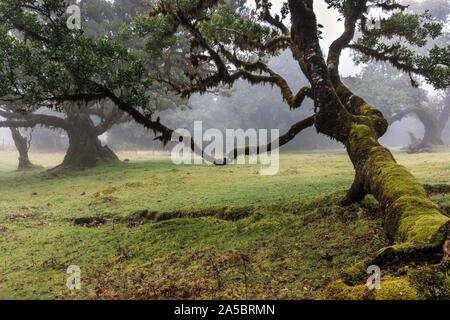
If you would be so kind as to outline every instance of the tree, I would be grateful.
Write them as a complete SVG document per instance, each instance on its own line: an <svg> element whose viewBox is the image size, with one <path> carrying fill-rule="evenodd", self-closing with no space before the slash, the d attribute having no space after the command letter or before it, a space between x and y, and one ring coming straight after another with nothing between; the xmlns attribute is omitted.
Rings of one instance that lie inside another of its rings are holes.
<svg viewBox="0 0 450 320"><path fill-rule="evenodd" d="M307 127L315 126L316 130L344 144L355 169L355 179L342 205L362 200L366 194L371 194L377 199L384 214L384 225L392 245L382 250L369 263L384 267L400 265L411 262L435 262L443 257L442 249L450 227L449 220L428 197L423 187L406 168L398 164L389 150L378 143L378 139L385 133L388 123L381 112L373 107L343 84L339 75L340 56L344 48L355 49L366 63L375 60L388 62L398 69L407 73L414 84L413 74L418 74L438 89L449 86L450 74L449 65L450 47L432 47L427 55L416 54L411 46L425 46L428 37L435 38L440 35L443 26L432 21L428 14L421 15L404 12L408 8L393 1L360 1L356 0L340 1L327 0L329 8L339 10L345 22L345 31L329 48L326 61L319 45L321 27L317 22L312 0L290 0L283 6L281 16L272 14L270 1L258 1L254 12L236 10L215 0L181 1L162 0L150 13L141 35L146 36L153 55L155 55L153 43L163 34L176 40L178 34L188 35L191 46L190 62L195 70L188 74L191 81L183 86L173 82L173 86L183 97L204 92L219 85L231 85L242 78L252 84L267 83L278 87L285 102L292 109L298 109L307 96L314 100L315 114L298 122L284 135L280 137L279 144L283 145ZM274 55L281 49L289 49L311 85L293 93L285 79L263 61L262 57ZM204 77L195 73L196 67L204 64L213 65L215 71ZM361 281L365 273L367 262L353 269L352 279ZM389 17L377 20L368 18L374 8L389 13ZM146 28L153 31L156 24L165 26L158 35L144 32ZM353 41L357 27L363 35L358 39ZM282 22L290 14L290 28ZM351 290L344 286L340 290ZM231 158L236 156L236 149Z"/></svg>
<svg viewBox="0 0 450 320"><path fill-rule="evenodd" d="M18 170L24 170L36 167L34 166L29 159L28 151L29 151L31 144L32 137L32 133L30 133L29 137L23 137L18 128L14 127L10 127L11 135L15 146L19 154ZM16 111L14 106L10 105L8 106L4 105L0 107L0 115L4 117L11 122L15 115L14 114Z"/></svg>
<svg viewBox="0 0 450 320"><path fill-rule="evenodd" d="M442 138L442 134L448 122L450 114L450 89L447 88L442 95L442 97L437 101L430 103L428 107L413 107L399 112L391 118L391 122L399 121L404 117L412 113L416 115L423 125L425 130L423 138L414 142L412 141L408 149L410 153L427 152L432 152L438 146L444 146L445 144Z"/></svg>
<svg viewBox="0 0 450 320"><path fill-rule="evenodd" d="M18 170L23 170L35 167L35 165L33 165L29 159L28 152L31 144L31 140L32 138L31 133L29 138L23 136L17 128L10 128L11 133L15 146L19 153L19 159Z"/></svg>
<svg viewBox="0 0 450 320"><path fill-rule="evenodd" d="M94 166L102 162L106 162L118 160L117 156L114 153L108 146L102 146L98 137L104 133L114 125L127 120L127 116L119 112L114 108L108 108L99 103L91 103L85 104L83 103L76 107L70 105L60 106L58 110L62 111L60 115L50 115L31 112L21 113L10 108L7 113L5 106L0 109L0 115L8 119L0 122L0 127L10 127L14 133L13 138L21 156L20 166L21 161L25 163L28 156L25 152L25 145L28 152L29 147L26 142L17 135L18 131L17 128L33 128L38 125L49 128L66 130L69 140L69 146L62 164L56 168L60 168L81 169ZM99 120L94 122L93 116Z"/></svg>
<svg viewBox="0 0 450 320"><path fill-rule="evenodd" d="M98 136L104 133L114 125L123 121L130 121L121 112L102 97L99 96L98 103L83 98L81 102L73 95L62 108L61 105L67 100L56 98L50 102L38 99L34 101L44 102L44 106L55 108L63 113L54 117L38 114L34 117L33 113L39 113L41 108L30 104L27 111L27 121L13 121L0 122L0 126L11 125L15 128L21 125L29 127L39 125L66 130L69 138L69 146L64 161L58 168L70 169L91 167L103 162L119 160L110 147L102 146ZM88 0L80 3L81 7L85 34L84 40L112 38L116 38L120 27L126 20L130 18L132 13L139 9L139 1L118 1L113 3L103 0ZM25 1L23 5L32 11L35 9L39 14L43 14L52 25L57 26L51 15L52 8L58 7L60 15L68 5L63 2L55 7L49 2L35 8L33 1ZM30 33L35 32L31 29L24 30L13 22L10 28L18 41L24 44L31 41ZM53 72L58 66L54 63L49 70L42 71L41 76L46 73L50 81L55 78ZM62 36L60 29L65 22L64 17L60 17L59 25L54 31L58 34L54 37L60 40ZM19 8L16 4L4 2L4 10L15 10ZM12 99L17 103L27 104L22 96L20 99ZM100 117L102 122L98 125L94 124L95 117ZM22 114L18 115L15 120L23 120L24 115L22 109ZM39 94L43 92L38 89L35 93ZM67 83L65 78L60 80ZM57 80L53 85L58 86Z"/></svg>
<svg viewBox="0 0 450 320"><path fill-rule="evenodd" d="M406 7L392 1L350 0L326 0L330 7L339 11L345 21L345 32L330 45L326 61L319 43L321 27L317 22L312 0L290 0L283 6L281 16L271 14L269 0L258 1L254 11L244 6L238 7L214 0L160 1L147 16L141 16L131 30L145 40L143 48L149 54L145 63L138 57L143 57L106 38L95 40L84 37L82 33L64 29L64 3L52 0L15 2L4 0L0 9L0 20L3 26L0 35L0 96L9 95L27 102L39 103L50 106L52 102L109 99L118 107L132 116L134 120L159 133L161 142L170 142L174 131L162 124L159 118L152 120L152 100L148 95L151 85L171 87L184 97L213 90L222 85L231 85L241 79L253 84L269 84L279 88L283 99L291 110L300 108L304 99L309 96L314 102L315 114L294 124L279 140L279 145L284 145L304 129L313 126L320 132L344 144L355 169L355 180L342 204L359 201L367 194L372 194L378 201L384 217L384 223L391 245L380 251L377 256L353 268L346 285L339 286L340 296L353 291L348 285L363 279L367 263L376 264L383 268L396 267L413 262L435 263L443 257L442 250L450 230L450 221L429 198L423 187L406 168L398 164L389 150L378 143L378 139L385 133L388 124L382 113L353 92L342 83L339 74L340 55L345 47L361 52L364 60L376 59L389 62L409 75L420 74L428 82L439 88L448 87L450 78L449 63L450 47L432 47L427 55L419 55L405 44L423 46L428 37L436 38L443 28L440 24L428 21L430 16L404 13ZM282 49L290 50L310 85L294 93L284 78L263 61L264 57L276 55ZM389 17L380 21L379 26L370 27L368 15L375 7L390 13ZM29 44L21 42L8 35L8 28L18 28L33 40ZM180 42L189 44L190 51L186 60L185 55L172 50ZM169 64L160 64L167 53L177 55L176 70ZM151 63L160 67L151 72L144 67L151 57ZM357 27L363 36L353 42ZM174 73L179 75L183 65L184 77L171 77ZM290 27L286 26L283 20L290 15ZM191 147L195 149L195 141L191 138ZM30 9L35 15L28 15Z"/></svg>
<svg viewBox="0 0 450 320"><path fill-rule="evenodd" d="M63 102L89 102L107 99L121 110L129 113L134 120L149 129L162 134L158 139L166 143L170 140L170 136L173 131L160 123L159 119L152 120L153 113L162 105L176 105L181 101L169 93L169 87L163 83L157 83L150 78L154 75L163 73L175 80L183 70L184 62L176 62L184 54L182 46L174 45L166 57L145 62L139 58L139 43L134 43L136 50L131 50L119 44L116 40L104 35L95 39L86 36L83 30L72 30L67 27L67 17L65 12L69 3L62 0L52 1L48 0L38 1L26 0L18 2L11 0L3 0L0 4L0 76L0 100L8 102L20 102L27 109L42 107L53 109ZM171 40L164 38L159 39L159 44L167 45ZM19 32L24 36L20 38L11 35L11 31Z"/></svg>

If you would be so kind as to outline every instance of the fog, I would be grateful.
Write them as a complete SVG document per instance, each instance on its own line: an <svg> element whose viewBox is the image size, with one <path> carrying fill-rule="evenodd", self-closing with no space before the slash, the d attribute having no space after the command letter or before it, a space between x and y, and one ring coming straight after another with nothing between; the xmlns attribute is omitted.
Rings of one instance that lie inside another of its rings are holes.
<svg viewBox="0 0 450 320"><path fill-rule="evenodd" d="M289 111L288 107L282 100L279 90L265 86L251 86L239 81L232 89L227 89L218 95L193 96L189 102L191 110L168 110L157 113L163 123L174 128L183 127L191 127L194 121L203 121L205 129L213 127L223 130L227 128L233 129L240 128L247 129L253 127L270 129L278 128L282 134L294 123L307 116L312 114L312 101L307 101L301 110ZM100 136L100 140L115 149L162 148L153 141L154 134L133 123L117 125ZM424 136L424 127L414 114L410 115L390 125L387 132L379 141L383 144L390 147L404 147L410 143L409 131L419 138ZM64 151L68 144L67 134L60 130L49 130L38 126L32 130L20 130L24 136L32 132L31 151ZM338 20L339 16L338 12L327 9L327 4L323 1L315 1L315 11L317 15L318 22L324 26L321 44L325 55L329 46L344 30L343 22ZM314 129L310 128L301 134L283 148L289 150L329 149L342 148L340 144L333 142L327 137L316 134ZM307 84L296 63L289 54L285 53L270 61L270 65L286 78L293 91L297 90L302 86ZM340 72L343 77L354 76L362 72L364 65L358 65L353 61L349 50L344 50L341 59ZM0 128L0 150L14 150L14 145L9 128ZM446 143L450 143L449 124L441 136ZM274 0L272 10L278 12L283 2L279 0ZM428 95L437 95L435 91L429 86L422 84L422 88L428 91ZM373 105L383 111L383 105Z"/></svg>

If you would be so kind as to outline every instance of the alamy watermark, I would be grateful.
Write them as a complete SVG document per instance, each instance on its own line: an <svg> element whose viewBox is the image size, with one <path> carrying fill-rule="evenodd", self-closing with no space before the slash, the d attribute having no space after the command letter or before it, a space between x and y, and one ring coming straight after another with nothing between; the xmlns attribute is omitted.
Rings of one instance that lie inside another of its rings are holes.
<svg viewBox="0 0 450 320"><path fill-rule="evenodd" d="M367 269L367 273L370 275L367 280L366 283L368 289L370 290L377 289L381 289L381 270L379 266L375 265L370 265Z"/></svg>
<svg viewBox="0 0 450 320"><path fill-rule="evenodd" d="M77 5L70 5L66 10L66 12L69 16L67 20L67 26L70 30L81 29L81 10L79 6Z"/></svg>
<svg viewBox="0 0 450 320"><path fill-rule="evenodd" d="M67 288L71 290L75 289L80 290L81 288L81 270L79 266L75 265L70 265L67 269L67 274L71 274L71 276L67 279L66 284Z"/></svg>
<svg viewBox="0 0 450 320"><path fill-rule="evenodd" d="M178 142L173 148L171 152L171 158L173 163L177 165L184 164L191 164L200 165L204 163L211 164L222 164L227 163L246 164L245 148L248 144L248 164L258 164L258 159L260 164L265 165L260 170L260 175L274 175L278 173L279 167L279 129L271 129L270 137L268 137L268 129L248 129L245 131L242 129L225 129L225 139L222 131L215 128L211 128L203 132L203 128L202 121L194 121L194 133L193 138L195 142L195 152L193 152L190 143L192 136L188 129L176 129L172 135L172 141ZM234 151L236 147L237 153L236 161L234 161ZM207 142L206 146L203 149L203 142ZM270 141L270 150L266 147ZM208 155L208 158L202 155ZM214 157L214 161L210 160Z"/></svg>

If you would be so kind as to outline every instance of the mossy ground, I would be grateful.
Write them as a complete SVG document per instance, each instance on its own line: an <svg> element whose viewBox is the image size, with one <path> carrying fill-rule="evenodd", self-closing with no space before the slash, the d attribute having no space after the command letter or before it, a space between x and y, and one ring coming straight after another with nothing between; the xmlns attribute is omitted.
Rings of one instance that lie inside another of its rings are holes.
<svg viewBox="0 0 450 320"><path fill-rule="evenodd" d="M281 154L279 175L259 176L259 165L201 166L174 166L168 158L147 153L121 153L119 158L132 160L78 172L47 174L40 169L15 173L17 155L3 151L0 155L0 298L24 299L83 298L195 298L308 299L317 298L327 285L338 278L343 270L369 257L386 244L380 221L370 201L362 206L356 205L343 209L335 204L345 193L353 181L353 168L344 152ZM443 184L450 181L449 153L416 155L396 154L397 160L408 168L422 183ZM68 276L65 271L70 264L81 267L82 287L81 291L69 291L65 285ZM62 154L45 155L32 153L29 158L33 163L47 167L57 165L63 158ZM449 195L435 194L431 198L445 209L450 203ZM90 218L91 223L75 224L73 220L80 217Z"/></svg>

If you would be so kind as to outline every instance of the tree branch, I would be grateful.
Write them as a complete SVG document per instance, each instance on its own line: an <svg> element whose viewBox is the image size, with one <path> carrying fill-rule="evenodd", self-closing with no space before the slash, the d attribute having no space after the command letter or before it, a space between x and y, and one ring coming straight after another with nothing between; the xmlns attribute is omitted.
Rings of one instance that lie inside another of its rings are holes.
<svg viewBox="0 0 450 320"><path fill-rule="evenodd" d="M41 125L47 127L54 127L63 129L68 131L69 126L64 119L56 117L44 115L30 115L26 116L23 120L10 120L0 121L0 127L21 128L32 128L37 125Z"/></svg>

